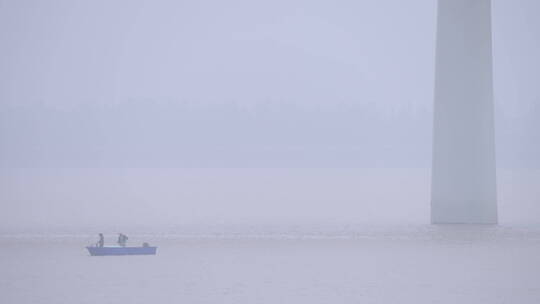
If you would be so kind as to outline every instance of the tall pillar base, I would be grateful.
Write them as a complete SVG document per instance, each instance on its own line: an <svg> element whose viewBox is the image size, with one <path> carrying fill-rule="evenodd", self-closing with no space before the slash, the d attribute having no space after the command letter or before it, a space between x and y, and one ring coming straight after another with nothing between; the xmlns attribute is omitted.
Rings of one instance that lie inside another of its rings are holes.
<svg viewBox="0 0 540 304"><path fill-rule="evenodd" d="M439 0L437 34L434 117L431 218L433 224L497 224L496 168L495 154L492 64L491 0Z"/></svg>

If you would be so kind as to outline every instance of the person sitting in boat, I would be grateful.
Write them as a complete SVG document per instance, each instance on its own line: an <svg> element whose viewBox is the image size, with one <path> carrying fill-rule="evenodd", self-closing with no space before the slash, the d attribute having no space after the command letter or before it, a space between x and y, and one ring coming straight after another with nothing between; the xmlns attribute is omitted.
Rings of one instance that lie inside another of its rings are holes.
<svg viewBox="0 0 540 304"><path fill-rule="evenodd" d="M99 241L97 243L97 247L104 247L104 237L102 233L99 233Z"/></svg>
<svg viewBox="0 0 540 304"><path fill-rule="evenodd" d="M127 236L121 233L119 233L118 241L117 242L121 247L125 247L126 245L126 241L127 243L128 238Z"/></svg>

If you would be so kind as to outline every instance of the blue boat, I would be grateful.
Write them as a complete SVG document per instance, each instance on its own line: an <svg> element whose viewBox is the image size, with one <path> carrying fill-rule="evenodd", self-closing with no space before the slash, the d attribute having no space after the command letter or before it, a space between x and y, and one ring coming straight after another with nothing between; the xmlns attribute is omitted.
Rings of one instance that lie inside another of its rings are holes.
<svg viewBox="0 0 540 304"><path fill-rule="evenodd" d="M122 246L106 247L88 246L86 247L89 252L91 256L110 256L133 255L155 255L156 253L157 247L148 246L136 247L120 247Z"/></svg>

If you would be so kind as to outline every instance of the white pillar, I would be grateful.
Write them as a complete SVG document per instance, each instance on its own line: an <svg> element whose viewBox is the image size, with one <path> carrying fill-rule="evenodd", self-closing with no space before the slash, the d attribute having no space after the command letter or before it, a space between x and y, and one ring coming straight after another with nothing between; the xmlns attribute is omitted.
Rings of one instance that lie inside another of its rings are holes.
<svg viewBox="0 0 540 304"><path fill-rule="evenodd" d="M431 218L433 224L455 223L476 224L497 224L496 166L495 159L492 63L491 0L439 0L437 34L434 117Z"/></svg>

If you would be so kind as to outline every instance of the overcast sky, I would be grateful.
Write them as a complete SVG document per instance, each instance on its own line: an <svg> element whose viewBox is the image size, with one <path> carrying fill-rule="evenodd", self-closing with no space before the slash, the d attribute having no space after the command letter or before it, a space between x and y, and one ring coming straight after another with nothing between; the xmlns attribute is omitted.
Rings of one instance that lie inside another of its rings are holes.
<svg viewBox="0 0 540 304"><path fill-rule="evenodd" d="M68 178L56 171L49 178L34 172L30 180L20 179L20 168L155 168L273 167L278 168L426 168L430 167L436 11L436 0L305 1L301 0L250 1L246 0L216 1L56 1L0 0L0 164L2 171L3 202L14 215L15 206L44 196L42 177L50 183ZM493 11L498 167L513 168L540 168L540 44L540 2L536 0L493 0ZM100 178L118 180L118 172L106 177L80 170L79 181L68 187L74 189L89 182L97 185ZM48 189L46 200L58 202L60 208L67 206L70 199L54 196ZM114 199L123 200L129 193L126 184ZM112 196L108 190L97 195L101 201ZM17 207L20 219L26 207ZM210 203L201 213L216 207Z"/></svg>
<svg viewBox="0 0 540 304"><path fill-rule="evenodd" d="M430 163L436 0L337 1L330 3L322 1L32 1L0 1L0 63L1 141L0 164L4 167L310 167L388 166L428 167ZM540 127L532 113L539 114L540 95L537 83L540 75L540 22L537 17L540 5L536 0L507 1L494 0L495 79L497 99L500 163L507 166L538 166L539 134L531 131Z"/></svg>

